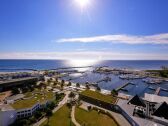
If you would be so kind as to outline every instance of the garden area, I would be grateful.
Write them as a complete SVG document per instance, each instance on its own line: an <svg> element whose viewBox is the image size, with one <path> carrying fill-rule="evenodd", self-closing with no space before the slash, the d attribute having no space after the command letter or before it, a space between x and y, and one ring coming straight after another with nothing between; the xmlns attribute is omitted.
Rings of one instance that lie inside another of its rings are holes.
<svg viewBox="0 0 168 126"><path fill-rule="evenodd" d="M82 92L81 93L81 94L95 99L99 99L98 100L110 103L115 103L117 99L117 98L111 95L107 95L101 94L101 93L97 91L86 90Z"/></svg>
<svg viewBox="0 0 168 126"><path fill-rule="evenodd" d="M71 121L70 112L71 114L71 109L66 105L65 105L62 107L49 118L49 120L47 120L40 126L74 126L74 125Z"/></svg>
<svg viewBox="0 0 168 126"><path fill-rule="evenodd" d="M49 103L49 105L48 103L46 107L42 108L41 108L38 110L31 116L27 118L19 119L14 122L15 123L10 126L29 126L34 123L35 123L44 117L50 118L50 116L51 118L53 114L52 111L64 97L66 95L63 93L57 94L56 92L55 96L55 100ZM27 96L30 96L30 93L28 93Z"/></svg>
<svg viewBox="0 0 168 126"><path fill-rule="evenodd" d="M35 105L35 104L39 102L39 103L43 104L43 102L45 103L46 101L51 100L54 98L54 93L46 91L47 90L37 90L37 89L31 92L28 92L24 94L26 96L22 99L17 101L13 104L11 104L12 107L16 109L19 109L30 108Z"/></svg>
<svg viewBox="0 0 168 126"><path fill-rule="evenodd" d="M80 126L118 126L118 125L114 119L106 114L103 113L95 110L96 109L93 109L89 111L83 109L78 107L76 107L75 112L75 118L78 123L82 125Z"/></svg>

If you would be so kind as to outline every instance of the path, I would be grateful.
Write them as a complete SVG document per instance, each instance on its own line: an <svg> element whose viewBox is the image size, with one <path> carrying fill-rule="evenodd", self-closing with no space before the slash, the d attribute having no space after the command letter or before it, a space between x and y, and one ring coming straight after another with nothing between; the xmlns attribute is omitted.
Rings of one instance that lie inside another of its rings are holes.
<svg viewBox="0 0 168 126"><path fill-rule="evenodd" d="M130 124L121 114L113 112L109 110L103 108L89 103L83 101L81 102L87 106L94 106L98 108L109 112L110 114L111 112L111 114L119 124L121 126L132 126Z"/></svg>
<svg viewBox="0 0 168 126"><path fill-rule="evenodd" d="M75 106L72 107L71 115L72 121L75 125L76 126L82 126L76 121L75 116Z"/></svg>
<svg viewBox="0 0 168 126"><path fill-rule="evenodd" d="M52 110L53 114L54 113L57 111L67 102L68 96L70 92L69 91L64 94L66 94L62 101L60 101L57 107ZM35 126L39 126L48 119L45 117L43 118L39 121L32 125Z"/></svg>

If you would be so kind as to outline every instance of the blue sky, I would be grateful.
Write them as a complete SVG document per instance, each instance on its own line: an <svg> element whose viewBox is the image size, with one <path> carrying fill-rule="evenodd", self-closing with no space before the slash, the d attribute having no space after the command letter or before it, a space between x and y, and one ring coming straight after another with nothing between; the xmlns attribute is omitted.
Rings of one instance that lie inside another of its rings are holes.
<svg viewBox="0 0 168 126"><path fill-rule="evenodd" d="M88 4L82 9L76 0L0 0L0 59L7 59L48 59L136 59L168 59L168 0L89 0Z"/></svg>

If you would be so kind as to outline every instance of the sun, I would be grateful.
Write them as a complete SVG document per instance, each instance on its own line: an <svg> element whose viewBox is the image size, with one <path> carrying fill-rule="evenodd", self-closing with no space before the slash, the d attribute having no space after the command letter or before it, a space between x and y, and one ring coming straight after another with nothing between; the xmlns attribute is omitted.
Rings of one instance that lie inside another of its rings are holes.
<svg viewBox="0 0 168 126"><path fill-rule="evenodd" d="M76 4L81 8L82 8L82 9L87 7L89 5L90 1L91 0L75 0Z"/></svg>

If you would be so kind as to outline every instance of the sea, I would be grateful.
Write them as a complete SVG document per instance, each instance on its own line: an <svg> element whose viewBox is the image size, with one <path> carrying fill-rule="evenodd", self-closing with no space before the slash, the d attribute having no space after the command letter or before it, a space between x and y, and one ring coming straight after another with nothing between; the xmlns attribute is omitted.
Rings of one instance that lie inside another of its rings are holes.
<svg viewBox="0 0 168 126"><path fill-rule="evenodd" d="M95 83L104 78L108 76L109 77L111 78L111 81L107 82L102 82L98 83L98 85L101 89L110 90L115 89L120 87L126 83L130 82L136 84L134 85L129 85L124 88L124 89L128 91L126 92L122 90L119 92L131 95L139 94L138 95L143 97L145 93L147 93L154 94L157 88L160 87L164 90L160 91L159 95L162 96L168 96L168 82L164 82L160 84L154 84L156 85L148 84L147 84L140 79L130 80L123 80L119 78L119 75L110 74L110 75L94 73L92 71L94 67L103 66L107 66L115 68L124 68L140 70L144 70L161 69L162 66L168 66L168 60L97 60L99 61L93 60L0 60L0 72L9 72L33 70L45 70L50 69L67 68L71 67L80 71L85 71L85 73L73 73L66 77L61 78L67 81L71 80L71 82L76 83L84 84L87 82L91 83ZM85 67L83 68L80 67Z"/></svg>
<svg viewBox="0 0 168 126"><path fill-rule="evenodd" d="M93 66L107 66L117 68L123 68L138 69L142 70L147 69L161 69L161 66L168 66L168 60L96 60L98 61L94 60L0 60L0 72L7 71L16 71L16 69L32 69L39 70L52 69L68 67L74 67Z"/></svg>

